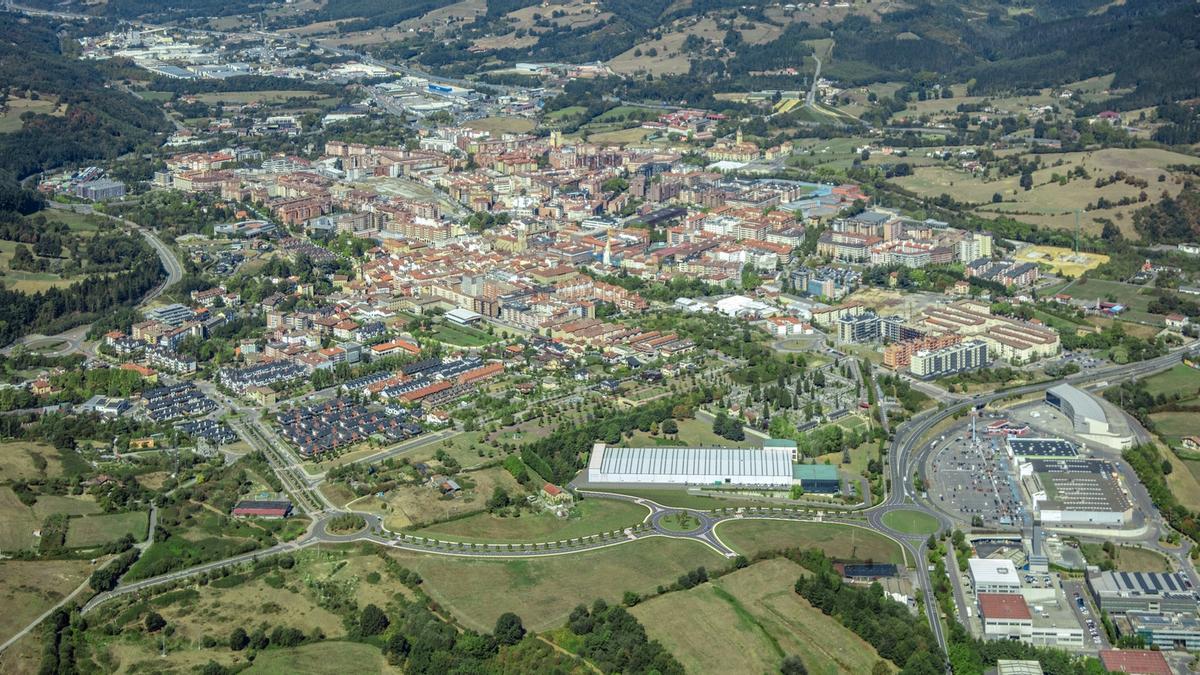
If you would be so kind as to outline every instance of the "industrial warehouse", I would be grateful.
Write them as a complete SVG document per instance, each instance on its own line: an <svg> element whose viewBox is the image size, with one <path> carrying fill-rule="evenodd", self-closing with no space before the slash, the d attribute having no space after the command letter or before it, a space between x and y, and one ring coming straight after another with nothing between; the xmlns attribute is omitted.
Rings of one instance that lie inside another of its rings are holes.
<svg viewBox="0 0 1200 675"><path fill-rule="evenodd" d="M611 447L597 442L593 447L588 466L588 483L631 483L789 487L793 482L793 450L785 447L745 448L659 447L643 448Z"/></svg>
<svg viewBox="0 0 1200 675"><path fill-rule="evenodd" d="M1132 505L1120 485L1115 468L1108 461L1077 459L1033 459L1017 464L1021 482L1033 505L1036 516L1043 524L1123 526L1132 518Z"/></svg>

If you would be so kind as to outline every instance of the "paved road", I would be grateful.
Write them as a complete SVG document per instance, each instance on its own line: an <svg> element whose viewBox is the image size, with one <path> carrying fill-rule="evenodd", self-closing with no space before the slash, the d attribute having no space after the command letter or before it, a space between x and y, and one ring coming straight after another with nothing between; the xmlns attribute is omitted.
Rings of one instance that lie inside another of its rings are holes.
<svg viewBox="0 0 1200 675"><path fill-rule="evenodd" d="M158 254L167 276L161 283L146 293L137 306L144 307L182 279L184 269L174 252L151 230L130 221L93 211L92 204L63 204L56 202L47 202L49 208L87 214L95 213L119 222L141 234ZM84 324L55 335L48 336L37 334L26 335L3 349L3 353L11 353L14 347L21 345L30 348L36 348L41 345L62 344L47 354L59 356L85 350L84 339L91 325Z"/></svg>

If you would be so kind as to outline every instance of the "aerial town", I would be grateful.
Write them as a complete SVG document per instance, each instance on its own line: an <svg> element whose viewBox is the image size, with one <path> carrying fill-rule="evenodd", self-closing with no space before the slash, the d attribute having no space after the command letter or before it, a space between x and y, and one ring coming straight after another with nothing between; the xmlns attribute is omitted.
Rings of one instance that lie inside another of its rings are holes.
<svg viewBox="0 0 1200 675"><path fill-rule="evenodd" d="M0 670L6 673L545 672L568 673L1177 674L1200 670L1200 138L1194 85L1149 55L1139 65L1159 78L1128 85L1129 71L1051 47L1065 24L1162 36L1198 17L1189 3L1130 1L1089 11L993 1L755 3L638 10L618 1L429 0L398 9L376 1L165 3L160 16L129 0L29 2L4 7L0 128L0 360L0 598ZM946 26L997 42L968 69L946 62ZM1000 44L1029 29L1027 53ZM941 22L979 12L979 27ZM1024 80L1047 56L1045 80Z"/></svg>

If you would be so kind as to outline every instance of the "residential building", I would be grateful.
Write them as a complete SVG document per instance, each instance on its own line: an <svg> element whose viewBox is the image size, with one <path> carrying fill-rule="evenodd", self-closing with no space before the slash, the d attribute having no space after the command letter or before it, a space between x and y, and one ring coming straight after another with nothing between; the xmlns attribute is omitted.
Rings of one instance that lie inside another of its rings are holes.
<svg viewBox="0 0 1200 675"><path fill-rule="evenodd" d="M981 340L971 340L938 349L917 351L911 358L910 370L914 376L926 379L941 377L984 367L989 364L987 344Z"/></svg>

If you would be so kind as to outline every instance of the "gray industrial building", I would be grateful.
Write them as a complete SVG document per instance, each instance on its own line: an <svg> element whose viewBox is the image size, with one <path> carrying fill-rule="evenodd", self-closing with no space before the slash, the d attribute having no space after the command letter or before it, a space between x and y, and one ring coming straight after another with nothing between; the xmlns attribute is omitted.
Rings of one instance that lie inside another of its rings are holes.
<svg viewBox="0 0 1200 675"><path fill-rule="evenodd" d="M1045 394L1046 403L1060 411L1071 420L1075 433L1080 436L1112 448L1119 449L1130 447L1133 439L1132 434L1123 420L1109 416L1102 403L1093 395L1068 384L1059 384L1047 390Z"/></svg>
<svg viewBox="0 0 1200 675"><path fill-rule="evenodd" d="M1109 613L1130 612L1166 612L1195 613L1198 605L1198 598L1181 573L1123 572L1107 571L1088 577L1087 584L1100 609Z"/></svg>
<svg viewBox="0 0 1200 675"><path fill-rule="evenodd" d="M637 448L611 447L597 442L593 447L588 466L588 482L593 483L639 483L713 485L742 485L786 487L793 483L792 450L784 447L748 448L651 447Z"/></svg>

